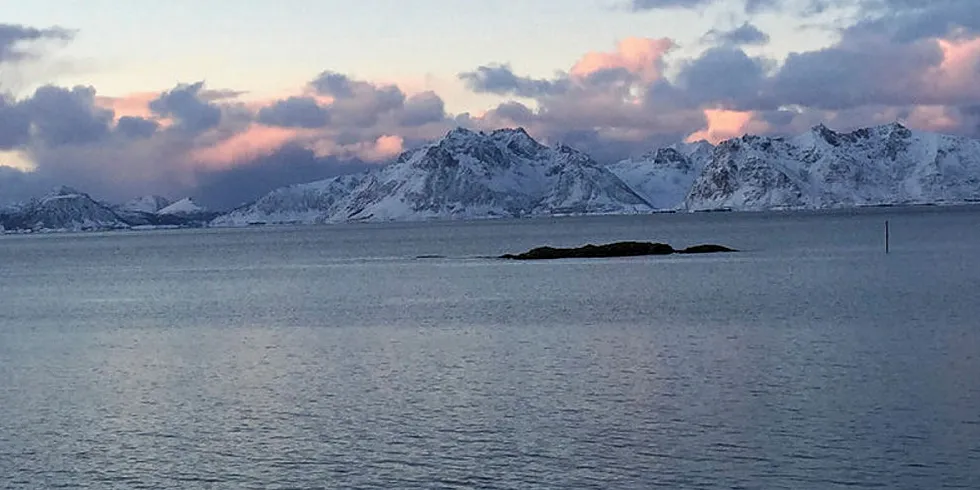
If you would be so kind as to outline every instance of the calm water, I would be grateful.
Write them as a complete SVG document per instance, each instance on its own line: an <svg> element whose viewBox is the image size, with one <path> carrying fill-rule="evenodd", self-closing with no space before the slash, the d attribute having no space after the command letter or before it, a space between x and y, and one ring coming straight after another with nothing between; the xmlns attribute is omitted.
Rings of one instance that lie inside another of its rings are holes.
<svg viewBox="0 0 980 490"><path fill-rule="evenodd" d="M0 237L0 488L794 488L980 489L980 208L801 214L713 214L235 230L206 230ZM514 263L480 258L543 244L572 245L621 239L661 240L680 246L715 241L745 250L736 255ZM883 254L883 222L892 224L893 253Z"/></svg>

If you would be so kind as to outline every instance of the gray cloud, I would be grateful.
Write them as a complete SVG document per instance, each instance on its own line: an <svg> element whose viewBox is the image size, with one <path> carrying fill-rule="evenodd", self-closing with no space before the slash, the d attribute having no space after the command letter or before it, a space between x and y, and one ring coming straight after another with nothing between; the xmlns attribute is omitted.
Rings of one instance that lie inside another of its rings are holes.
<svg viewBox="0 0 980 490"><path fill-rule="evenodd" d="M78 145L102 141L110 132L110 126L114 116L113 111L100 108L95 105L95 88L79 86L69 89L48 85L37 89L31 98L20 103L31 119L37 137L45 144L51 146Z"/></svg>
<svg viewBox="0 0 980 490"><path fill-rule="evenodd" d="M328 110L320 106L313 97L290 97L263 108L258 112L257 119L260 123L268 125L287 127L316 128L326 126L330 120L330 114Z"/></svg>
<svg viewBox="0 0 980 490"><path fill-rule="evenodd" d="M43 193L51 189L55 184L40 179L35 173L22 171L18 169L4 166L0 166L0 210L6 206L26 201Z"/></svg>
<svg viewBox="0 0 980 490"><path fill-rule="evenodd" d="M115 131L120 134L128 138L149 138L156 132L160 124L155 120L132 116L123 116L117 122Z"/></svg>
<svg viewBox="0 0 980 490"><path fill-rule="evenodd" d="M701 40L710 43L737 46L746 45L764 45L770 43L770 36L751 23L746 22L741 25L731 30L722 30L712 29Z"/></svg>
<svg viewBox="0 0 980 490"><path fill-rule="evenodd" d="M760 13L761 12L771 10L779 10L785 2L784 0L745 0L745 11L750 14Z"/></svg>
<svg viewBox="0 0 980 490"><path fill-rule="evenodd" d="M363 171L374 166L355 160L341 160L335 157L317 157L312 150L293 145L288 145L271 154L225 169L199 172L196 178L200 183L194 193L197 201L211 209L230 209L255 200L273 189L284 186L324 179L348 173Z"/></svg>
<svg viewBox="0 0 980 490"><path fill-rule="evenodd" d="M209 90L201 83L181 85L160 95L150 105L154 115L174 119L173 129L162 129L154 118L122 117L113 127L112 112L93 105L94 89L45 87L23 101L0 97L0 149L21 148L38 166L37 172L0 174L0 180L26 185L25 181L75 185L100 197L117 200L151 192L175 196L194 194L211 206L226 207L248 201L277 186L318 179L365 167L356 158L375 159L386 157L374 147L379 136L400 136L408 147L432 140L455 124L482 130L521 125L548 144L561 141L593 154L600 161L611 161L681 139L707 126L704 109L753 110L753 121L774 134L795 133L821 121L843 129L903 118L929 118L933 111L963 126L952 131L962 134L980 134L980 94L972 84L943 85L935 74L943 57L934 35L971 37L977 31L974 1L862 0L857 21L837 30L840 40L827 48L793 54L783 62L747 55L742 46L763 44L768 36L749 22L729 31L714 30L703 38L715 45L692 60L671 60L672 66L659 66L657 73L670 73L670 78L650 76L638 67L602 69L583 76L562 73L544 79L516 74L508 64L485 65L458 75L472 91L511 97L481 116L446 114L443 99L431 91L408 97L400 88L358 80L341 73L324 71L308 84L307 96L290 97L258 110L236 98L242 93L235 90ZM736 0L731 4L751 12L811 7L813 12L843 4L833 0L809 1ZM663 8L699 8L714 2L707 0L633 1L636 11ZM279 148L266 148L294 132L274 131L248 138L255 121L268 125L309 128ZM0 28L0 53L11 53L31 39L7 42ZM29 55L23 50L21 55L0 55L0 61ZM311 95L330 96L331 102ZM272 133L271 142L261 140Z"/></svg>
<svg viewBox="0 0 980 490"><path fill-rule="evenodd" d="M221 121L222 113L219 107L201 98L200 94L205 83L201 81L191 84L182 84L169 91L163 93L156 99L150 102L149 107L156 114L165 117L172 117L177 120L179 128L191 133L199 133L216 127Z"/></svg>
<svg viewBox="0 0 980 490"><path fill-rule="evenodd" d="M725 47L718 47L707 50L698 58L686 64L678 76L677 86L686 92L688 100L700 105L709 103L720 104L733 108L759 107L762 103L761 99L766 81L766 59L752 58L740 49Z"/></svg>
<svg viewBox="0 0 980 490"><path fill-rule="evenodd" d="M508 64L494 64L478 67L475 71L460 73L457 77L464 82L470 90L480 93L490 93L504 95L514 95L520 97L533 98L548 95L560 94L569 91L569 81L564 78L558 78L554 80L536 79L516 75Z"/></svg>
<svg viewBox="0 0 980 490"><path fill-rule="evenodd" d="M340 125L366 128L377 124L381 116L400 110L405 104L405 95L397 86L384 86L380 87L360 81L354 89L350 96L337 99L330 107L334 120Z"/></svg>
<svg viewBox="0 0 980 490"><path fill-rule="evenodd" d="M534 112L522 103L514 101L510 101L501 104L490 112L489 116L493 118L500 118L506 121L510 121L518 125L528 125L533 123L535 116Z"/></svg>
<svg viewBox="0 0 980 490"><path fill-rule="evenodd" d="M911 42L922 39L936 37L952 37L956 35L980 33L980 3L975 0L864 0L861 4L864 17L847 30L854 32L870 32L887 35L898 42Z"/></svg>
<svg viewBox="0 0 980 490"><path fill-rule="evenodd" d="M247 91L228 89L203 89L198 92L198 96L203 100L208 102L223 101L237 98L248 93Z"/></svg>
<svg viewBox="0 0 980 490"><path fill-rule="evenodd" d="M630 9L636 12L669 9L700 9L720 2L723 0L631 0L629 5ZM778 10L783 8L786 3L796 4L793 0L738 0L746 13L754 14L770 10ZM804 0L814 4L819 4L827 0Z"/></svg>
<svg viewBox="0 0 980 490"><path fill-rule="evenodd" d="M641 11L662 9L679 8L691 9L703 7L712 4L718 0L631 0L631 6L634 11Z"/></svg>
<svg viewBox="0 0 980 490"><path fill-rule="evenodd" d="M346 75L330 71L324 71L315 78L310 84L317 92L323 95L328 95L339 98L348 98L353 96L353 88L354 82Z"/></svg>
<svg viewBox="0 0 980 490"><path fill-rule="evenodd" d="M925 103L927 98L939 104L942 94L929 92L921 83L921 76L928 68L938 66L942 61L942 53L934 42L903 46L874 41L851 42L846 39L843 43L824 49L790 55L772 81L772 90L775 98L783 104L792 104L825 109L844 109L857 106L881 104L888 105L903 105L911 103Z"/></svg>
<svg viewBox="0 0 980 490"><path fill-rule="evenodd" d="M584 80L584 84L595 86L606 86L625 83L630 83L637 80L637 76L632 73L628 70L624 68L607 68L597 70L587 75Z"/></svg>
<svg viewBox="0 0 980 490"><path fill-rule="evenodd" d="M31 124L29 115L22 106L9 98L0 94L0 149L7 150L21 146L27 143L30 138L30 134Z"/></svg>
<svg viewBox="0 0 980 490"><path fill-rule="evenodd" d="M334 97L334 101L329 107L333 123L346 127L351 126L366 128L377 124L383 116L400 111L404 107L406 100L405 94L395 85L378 85L350 78L346 75L330 71L324 71L308 84L318 94Z"/></svg>
<svg viewBox="0 0 980 490"><path fill-rule="evenodd" d="M442 121L446 118L445 107L444 101L435 93L431 91L427 91L408 98L405 103L402 111L398 117L400 124L407 126L419 126L431 123Z"/></svg>
<svg viewBox="0 0 980 490"><path fill-rule="evenodd" d="M74 32L60 27L41 29L13 24L0 24L0 62L16 62L31 56L30 52L25 50L25 43L48 39L55 40L71 40L74 36Z"/></svg>

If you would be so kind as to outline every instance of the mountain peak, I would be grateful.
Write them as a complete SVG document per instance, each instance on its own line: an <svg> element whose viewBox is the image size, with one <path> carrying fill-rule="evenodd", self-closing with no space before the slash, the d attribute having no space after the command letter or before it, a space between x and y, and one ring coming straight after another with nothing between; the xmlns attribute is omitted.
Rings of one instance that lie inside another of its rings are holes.
<svg viewBox="0 0 980 490"><path fill-rule="evenodd" d="M62 185L54 188L47 194L46 193L45 197L60 197L69 196L86 195L86 194L76 189L66 185Z"/></svg>
<svg viewBox="0 0 980 490"><path fill-rule="evenodd" d="M840 134L827 127L825 124L821 123L814 126L811 130L811 132L828 143L834 146L840 146Z"/></svg>
<svg viewBox="0 0 980 490"><path fill-rule="evenodd" d="M152 214L172 204L169 200L161 196L155 195L147 195L145 196L138 197L118 206L118 209L125 211L148 213Z"/></svg>
<svg viewBox="0 0 980 490"><path fill-rule="evenodd" d="M445 135L444 139L449 139L470 138L474 137L478 135L478 133L466 128L460 126L455 128L451 130Z"/></svg>
<svg viewBox="0 0 980 490"><path fill-rule="evenodd" d="M203 213L208 211L199 205L191 198L187 197L171 204L159 210L156 214L161 215L177 215Z"/></svg>
<svg viewBox="0 0 980 490"><path fill-rule="evenodd" d="M530 138L530 136L527 132L523 127L517 127L515 128L502 128L494 130L491 134L491 136L498 136L502 135L513 136L522 136Z"/></svg>
<svg viewBox="0 0 980 490"><path fill-rule="evenodd" d="M838 134L831 129L823 123L819 123L811 128L812 132L820 134Z"/></svg>

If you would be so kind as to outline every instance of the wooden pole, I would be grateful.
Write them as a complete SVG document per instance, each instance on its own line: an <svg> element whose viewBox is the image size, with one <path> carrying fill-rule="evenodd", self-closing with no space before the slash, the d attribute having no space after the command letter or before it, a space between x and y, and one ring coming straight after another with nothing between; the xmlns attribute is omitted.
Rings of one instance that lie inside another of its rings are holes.
<svg viewBox="0 0 980 490"><path fill-rule="evenodd" d="M885 222L885 248L886 254L890 253L890 229L889 222L887 219Z"/></svg>

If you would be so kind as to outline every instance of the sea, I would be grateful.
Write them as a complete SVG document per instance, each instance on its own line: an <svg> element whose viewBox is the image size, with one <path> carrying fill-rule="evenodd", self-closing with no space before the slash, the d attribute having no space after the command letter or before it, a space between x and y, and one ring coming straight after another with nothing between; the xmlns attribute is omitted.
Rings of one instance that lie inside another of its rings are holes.
<svg viewBox="0 0 980 490"><path fill-rule="evenodd" d="M980 206L805 212L671 214L506 220L9 235L0 237L0 488L457 489L980 489ZM677 247L713 242L739 249L731 254L517 262L493 257L543 245L572 246L621 240L661 241Z"/></svg>

